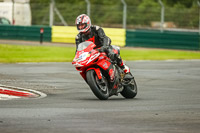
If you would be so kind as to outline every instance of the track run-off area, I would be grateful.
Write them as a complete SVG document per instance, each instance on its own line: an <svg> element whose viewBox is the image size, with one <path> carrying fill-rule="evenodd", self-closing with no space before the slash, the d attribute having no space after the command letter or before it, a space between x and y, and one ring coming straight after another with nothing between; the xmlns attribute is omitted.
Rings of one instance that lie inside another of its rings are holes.
<svg viewBox="0 0 200 133"><path fill-rule="evenodd" d="M17 98L0 100L0 132L5 133L80 133L106 133L110 132L115 133L200 133L200 60L174 60L172 61L127 61L126 63L130 68L136 80L138 88L138 95L133 99L126 99L121 96L113 96L105 101L98 100L94 95L88 86L70 62L62 63L28 63L6 64L0 64L0 92L5 93L0 96L10 95L11 90L6 92L4 87L7 86L20 89L19 92L26 90L23 94L33 97L25 92L38 92L44 96L40 98Z"/></svg>

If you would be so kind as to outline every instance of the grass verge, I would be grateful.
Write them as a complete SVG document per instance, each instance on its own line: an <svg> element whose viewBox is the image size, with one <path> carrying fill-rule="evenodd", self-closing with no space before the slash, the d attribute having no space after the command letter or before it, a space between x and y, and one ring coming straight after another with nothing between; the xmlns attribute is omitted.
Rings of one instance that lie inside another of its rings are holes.
<svg viewBox="0 0 200 133"><path fill-rule="evenodd" d="M75 52L75 48L73 47L68 47L48 46L32 46L18 45L14 45L0 44L0 62L3 63L7 63L28 62L70 62L73 60ZM126 48L122 48L121 51L121 55L124 60L157 60L178 59L200 59L200 52L190 51L182 51L170 50L150 49L138 49L130 48L132 49Z"/></svg>

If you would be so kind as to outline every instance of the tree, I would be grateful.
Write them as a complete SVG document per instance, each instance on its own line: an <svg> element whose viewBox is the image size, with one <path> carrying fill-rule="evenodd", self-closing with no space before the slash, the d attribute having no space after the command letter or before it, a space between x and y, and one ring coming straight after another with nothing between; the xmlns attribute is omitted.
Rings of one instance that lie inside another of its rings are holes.
<svg viewBox="0 0 200 133"><path fill-rule="evenodd" d="M194 2L196 2L196 0L163 0L164 2L165 3L169 6L173 6L177 4L179 4L183 5L188 8L191 8Z"/></svg>

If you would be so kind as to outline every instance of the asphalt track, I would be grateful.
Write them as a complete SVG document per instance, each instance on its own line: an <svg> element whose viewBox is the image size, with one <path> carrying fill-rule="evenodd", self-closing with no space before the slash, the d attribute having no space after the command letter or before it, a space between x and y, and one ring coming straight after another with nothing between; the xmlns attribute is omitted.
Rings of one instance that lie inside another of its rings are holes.
<svg viewBox="0 0 200 133"><path fill-rule="evenodd" d="M100 101L95 97L74 67L69 63L44 63L0 64L0 84L19 87L36 90L46 93L47 97L39 99L27 100L12 100L0 101L0 133L109 133L107 132L116 133L200 133L200 60L194 60L192 61L132 61L126 62L134 75L138 86L138 94L135 99L128 100L123 98L121 95L112 97L106 101Z"/></svg>

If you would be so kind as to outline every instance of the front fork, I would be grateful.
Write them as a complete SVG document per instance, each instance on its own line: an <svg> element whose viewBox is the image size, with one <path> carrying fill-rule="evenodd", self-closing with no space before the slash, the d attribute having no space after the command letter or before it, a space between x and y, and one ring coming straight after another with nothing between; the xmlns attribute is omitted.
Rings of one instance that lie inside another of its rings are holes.
<svg viewBox="0 0 200 133"><path fill-rule="evenodd" d="M102 75L100 69L101 68L90 68L85 71L80 72L80 74L85 81L87 82L86 76L86 72L93 69L97 75L98 79L102 80L100 79L102 79Z"/></svg>
<svg viewBox="0 0 200 133"><path fill-rule="evenodd" d="M100 69L101 68L90 68L86 70L88 71L93 69L96 73L98 78L99 79L101 80L102 79L102 75Z"/></svg>

